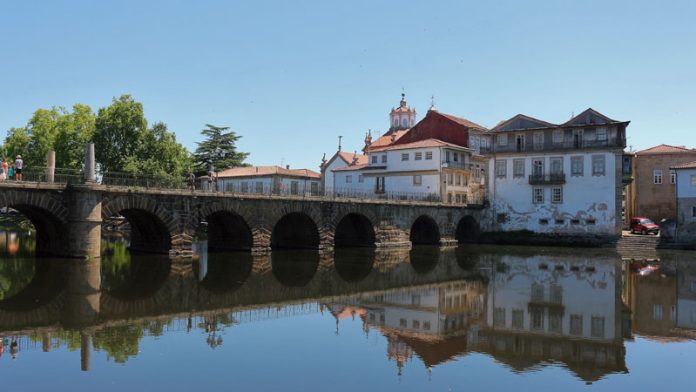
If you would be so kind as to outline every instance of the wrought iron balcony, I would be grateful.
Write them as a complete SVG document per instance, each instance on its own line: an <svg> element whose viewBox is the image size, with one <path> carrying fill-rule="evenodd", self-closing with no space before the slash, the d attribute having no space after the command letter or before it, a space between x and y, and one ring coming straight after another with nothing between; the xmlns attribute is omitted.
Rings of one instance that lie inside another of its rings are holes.
<svg viewBox="0 0 696 392"><path fill-rule="evenodd" d="M529 176L529 185L550 185L565 184L566 181L564 173L555 173L553 174L543 174L539 175L537 174L533 174Z"/></svg>

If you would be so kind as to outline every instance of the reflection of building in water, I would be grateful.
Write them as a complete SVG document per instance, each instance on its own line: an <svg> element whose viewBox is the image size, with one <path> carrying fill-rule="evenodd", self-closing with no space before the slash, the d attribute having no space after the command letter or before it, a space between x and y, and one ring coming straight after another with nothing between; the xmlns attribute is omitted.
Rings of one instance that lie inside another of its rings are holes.
<svg viewBox="0 0 696 392"><path fill-rule="evenodd" d="M493 256L491 267L479 265L488 276L488 284L481 281L462 281L368 297L359 297L348 305L332 305L334 315L338 318L345 314L360 315L365 329L374 328L387 338L389 358L395 360L399 369L416 355L428 369L472 351L487 353L518 372L548 363L561 362L584 381L595 381L611 372L625 372L622 324L622 304L620 294L621 271L616 260L609 257L588 259L571 256L550 257L544 256L525 257Z"/></svg>
<svg viewBox="0 0 696 392"><path fill-rule="evenodd" d="M374 329L384 335L388 341L387 353L389 358L395 361L400 373L403 365L417 355L428 368L447 361L465 352L466 332L470 324L478 322L483 313L485 300L484 295L484 284L479 281L456 281L433 286L388 292L383 294L356 298L350 305L332 304L329 307L337 321L345 317L358 315L362 319L364 330Z"/></svg>
<svg viewBox="0 0 696 392"><path fill-rule="evenodd" d="M594 381L611 372L626 371L624 354L621 312L620 283L621 271L615 259L606 257L588 259L570 256L561 257L539 256L528 258L502 256L491 270L491 278L488 288L485 325L477 332L470 333L469 343L472 349L489 353L502 362L506 363L516 370L521 371L540 364L561 361L579 377L587 381Z"/></svg>
<svg viewBox="0 0 696 392"><path fill-rule="evenodd" d="M627 295L627 302L631 309L633 330L637 333L651 339L665 342L696 338L696 282L696 266L690 258L681 261L681 256L687 253L679 253L674 255L664 255L659 270L653 271L647 270L630 272L626 277Z"/></svg>

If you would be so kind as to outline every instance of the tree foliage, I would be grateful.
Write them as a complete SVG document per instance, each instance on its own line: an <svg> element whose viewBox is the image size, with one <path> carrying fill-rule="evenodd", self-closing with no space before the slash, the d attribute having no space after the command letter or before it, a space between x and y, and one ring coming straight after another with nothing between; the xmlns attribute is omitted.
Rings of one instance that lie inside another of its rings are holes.
<svg viewBox="0 0 696 392"><path fill-rule="evenodd" d="M94 138L96 159L104 172L116 172L125 171L125 165L129 158L140 158L136 156L147 131L147 121L144 115L142 103L137 102L129 95L122 95L119 99L114 98L110 106L99 109L95 124L95 131Z"/></svg>
<svg viewBox="0 0 696 392"><path fill-rule="evenodd" d="M249 166L243 162L248 157L249 153L239 152L236 149L236 142L241 138L233 131L228 131L230 127L220 127L209 124L206 124L206 128L200 132L207 138L203 141L198 143L198 146L194 154L194 159L199 171L207 171L211 164L216 171L239 166Z"/></svg>
<svg viewBox="0 0 696 392"><path fill-rule="evenodd" d="M84 154L84 146L92 137L94 130L95 117L89 105L74 104L72 112L63 107L53 107L49 109L39 109L35 111L25 127L9 129L3 152L10 161L17 155L21 155L27 167L47 166L47 153L52 150L56 151L56 167L77 169L81 167Z"/></svg>

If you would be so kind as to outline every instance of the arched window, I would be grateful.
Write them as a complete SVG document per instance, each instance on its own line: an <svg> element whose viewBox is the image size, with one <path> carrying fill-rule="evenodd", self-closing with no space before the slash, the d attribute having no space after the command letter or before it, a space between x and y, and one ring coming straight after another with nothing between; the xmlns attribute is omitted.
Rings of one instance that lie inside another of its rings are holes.
<svg viewBox="0 0 696 392"><path fill-rule="evenodd" d="M402 121L402 127L408 127L408 123L406 118L403 118Z"/></svg>

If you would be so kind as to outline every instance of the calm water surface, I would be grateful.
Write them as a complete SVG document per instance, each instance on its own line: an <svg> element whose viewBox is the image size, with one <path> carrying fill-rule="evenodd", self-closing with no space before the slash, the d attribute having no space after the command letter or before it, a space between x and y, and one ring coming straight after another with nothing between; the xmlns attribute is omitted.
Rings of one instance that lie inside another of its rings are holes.
<svg viewBox="0 0 696 392"><path fill-rule="evenodd" d="M409 251L337 250L334 254L288 250L260 257L242 253L207 253L203 243L198 262L182 262L158 256L130 254L122 243L107 243L102 260L90 262L33 257L33 237L24 233L0 232L0 383L11 390L154 390L187 391L205 388L220 390L487 390L693 390L693 365L696 361L696 258L695 252L664 252L658 269L623 263L613 251L551 248L474 247L446 250L419 248Z"/></svg>

